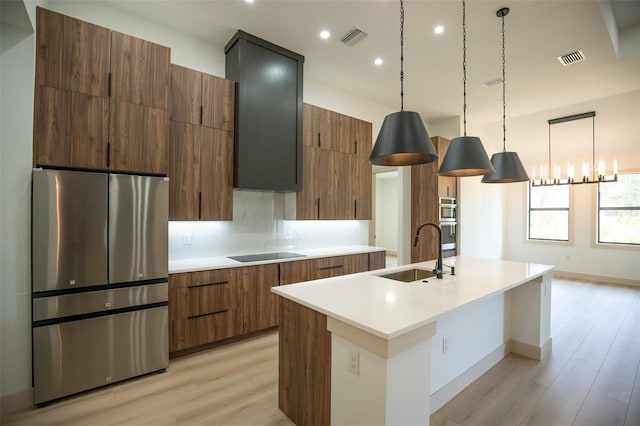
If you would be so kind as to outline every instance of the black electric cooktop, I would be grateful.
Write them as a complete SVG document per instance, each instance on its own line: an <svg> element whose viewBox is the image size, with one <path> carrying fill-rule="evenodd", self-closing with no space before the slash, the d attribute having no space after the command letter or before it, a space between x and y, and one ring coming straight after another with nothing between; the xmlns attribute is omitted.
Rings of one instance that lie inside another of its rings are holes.
<svg viewBox="0 0 640 426"><path fill-rule="evenodd" d="M301 257L305 257L306 255L290 252L275 252L273 253L266 253L246 255L232 256L228 256L228 258L241 262L251 262L269 260L273 260L290 258Z"/></svg>

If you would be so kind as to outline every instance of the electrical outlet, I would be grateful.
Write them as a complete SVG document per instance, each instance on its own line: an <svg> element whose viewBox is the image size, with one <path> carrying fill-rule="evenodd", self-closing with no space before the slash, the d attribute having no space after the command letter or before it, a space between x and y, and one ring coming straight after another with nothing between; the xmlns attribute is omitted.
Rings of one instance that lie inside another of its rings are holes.
<svg viewBox="0 0 640 426"><path fill-rule="evenodd" d="M357 376L359 376L359 369L360 365L359 360L359 352L357 351L349 350L348 355L348 371L353 374Z"/></svg>
<svg viewBox="0 0 640 426"><path fill-rule="evenodd" d="M192 243L192 233L184 233L183 236L183 245L190 246Z"/></svg>
<svg viewBox="0 0 640 426"><path fill-rule="evenodd" d="M443 354L448 352L448 337L447 335L443 335L442 340L442 352Z"/></svg>

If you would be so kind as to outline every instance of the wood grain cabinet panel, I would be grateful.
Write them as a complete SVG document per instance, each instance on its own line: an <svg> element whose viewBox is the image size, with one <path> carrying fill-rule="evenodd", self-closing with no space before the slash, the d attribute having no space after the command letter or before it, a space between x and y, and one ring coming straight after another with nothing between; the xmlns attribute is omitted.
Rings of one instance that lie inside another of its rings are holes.
<svg viewBox="0 0 640 426"><path fill-rule="evenodd" d="M45 86L108 98L109 80L110 36L111 30L38 7L37 14L36 84Z"/></svg>
<svg viewBox="0 0 640 426"><path fill-rule="evenodd" d="M169 48L121 33L112 30L111 35L111 61L112 83L112 97L117 100L134 104L167 110L169 95L170 53Z"/></svg>
<svg viewBox="0 0 640 426"><path fill-rule="evenodd" d="M84 168L99 169L105 168L107 164L108 125L109 115L109 101L105 98L41 86L37 86L36 91L36 103L34 139L40 142L35 145L34 156L35 165L67 166L71 164Z"/></svg>
<svg viewBox="0 0 640 426"><path fill-rule="evenodd" d="M438 197L446 197L457 198L457 177L438 176ZM438 155L438 168L440 167L450 143L448 139L437 136L431 138Z"/></svg>
<svg viewBox="0 0 640 426"><path fill-rule="evenodd" d="M208 74L202 74L202 125L208 127L226 131L233 132L235 128L235 84L233 81Z"/></svg>
<svg viewBox="0 0 640 426"><path fill-rule="evenodd" d="M411 171L411 229L413 234L418 226L425 222L432 222L437 224L439 220L438 213L438 189L437 162L430 163L412 166ZM438 240L435 229L428 227L421 230L420 241L417 247L411 247L411 262L413 263L435 259L437 258L437 245Z"/></svg>
<svg viewBox="0 0 640 426"><path fill-rule="evenodd" d="M279 309L279 297L271 292L271 288L279 285L279 264L266 264L262 265L248 267L248 272L246 280L246 291L248 296L245 300L245 333L272 327L278 325Z"/></svg>
<svg viewBox="0 0 640 426"><path fill-rule="evenodd" d="M169 149L170 154L168 166L170 181L169 220L233 220L233 133L225 131L171 121Z"/></svg>
<svg viewBox="0 0 640 426"><path fill-rule="evenodd" d="M202 194L200 220L229 221L233 219L233 133L227 131L202 127L202 143L200 149L200 189Z"/></svg>
<svg viewBox="0 0 640 426"><path fill-rule="evenodd" d="M331 334L326 328L326 316L289 300L283 299L281 305L281 317L279 347L279 407L295 424L314 425L330 425L331 395Z"/></svg>
<svg viewBox="0 0 640 426"><path fill-rule="evenodd" d="M372 216L372 172L368 159L371 149L371 123L308 104L303 104L303 189L296 195L296 219L301 220L370 220Z"/></svg>
<svg viewBox="0 0 640 426"><path fill-rule="evenodd" d="M386 251L379 251L375 252L369 253L369 270L373 270L382 269L386 267Z"/></svg>
<svg viewBox="0 0 640 426"><path fill-rule="evenodd" d="M167 111L163 109L152 108L127 102L112 100L110 104L110 159L109 168L113 170L130 171L134 172L139 171L158 174L166 174L168 128Z"/></svg>
<svg viewBox="0 0 640 426"><path fill-rule="evenodd" d="M202 88L202 73L179 65L171 64L170 105L170 120L185 123L197 125L201 124Z"/></svg>
<svg viewBox="0 0 640 426"><path fill-rule="evenodd" d="M200 207L199 203L200 197L200 148L202 141L202 132L199 126L171 121L170 126L168 173L170 177L169 184L169 220L199 220Z"/></svg>
<svg viewBox="0 0 640 426"><path fill-rule="evenodd" d="M166 175L167 167L169 72L170 49L165 47L50 11L38 7L37 20L36 89L34 131L34 165L149 173ZM44 88L58 89L63 92L52 92Z"/></svg>

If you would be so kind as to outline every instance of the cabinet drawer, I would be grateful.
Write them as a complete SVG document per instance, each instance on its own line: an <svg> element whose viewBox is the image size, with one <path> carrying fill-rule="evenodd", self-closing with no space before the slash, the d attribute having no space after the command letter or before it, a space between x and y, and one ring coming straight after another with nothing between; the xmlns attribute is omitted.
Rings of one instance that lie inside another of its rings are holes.
<svg viewBox="0 0 640 426"><path fill-rule="evenodd" d="M235 336L241 334L237 329L236 309L190 318L175 320L170 320L170 352L175 352L214 342Z"/></svg>
<svg viewBox="0 0 640 426"><path fill-rule="evenodd" d="M180 319L189 318L222 311L232 308L230 287L230 283L221 284L205 285L196 287L192 287L171 289L169 297L170 315L170 319Z"/></svg>
<svg viewBox="0 0 640 426"><path fill-rule="evenodd" d="M191 273L189 285L193 287L196 286L231 283L238 281L238 277L242 272L242 268L229 268L225 269L218 269L196 272Z"/></svg>

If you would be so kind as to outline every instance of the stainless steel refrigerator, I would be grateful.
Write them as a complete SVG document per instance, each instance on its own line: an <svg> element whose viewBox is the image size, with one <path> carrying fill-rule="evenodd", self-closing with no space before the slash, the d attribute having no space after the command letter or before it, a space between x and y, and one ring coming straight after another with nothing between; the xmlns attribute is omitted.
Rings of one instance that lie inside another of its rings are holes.
<svg viewBox="0 0 640 426"><path fill-rule="evenodd" d="M65 396L139 375L165 369L168 365L168 178L159 177L44 169L34 169L32 197L32 266L33 372L35 404L41 404Z"/></svg>

